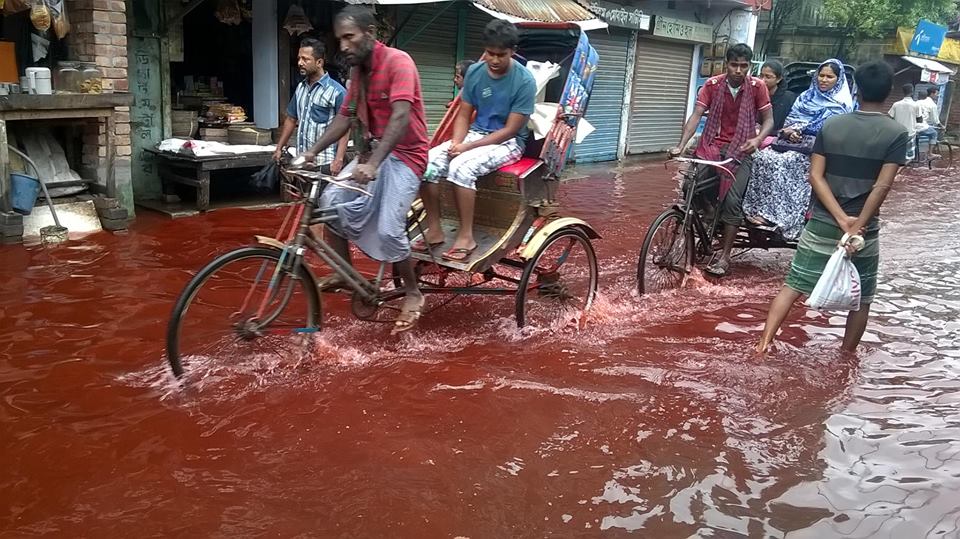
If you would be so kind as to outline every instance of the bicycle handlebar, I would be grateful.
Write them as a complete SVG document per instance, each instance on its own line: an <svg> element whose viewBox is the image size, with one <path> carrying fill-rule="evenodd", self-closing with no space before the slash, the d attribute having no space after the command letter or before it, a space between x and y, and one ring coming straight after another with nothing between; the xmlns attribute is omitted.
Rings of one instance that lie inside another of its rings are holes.
<svg viewBox="0 0 960 539"><path fill-rule="evenodd" d="M348 178L341 178L330 175L324 174L318 171L312 171L301 169L285 169L288 173L305 178L318 181L323 181L351 190L358 192L366 196L372 197L371 193L365 189L359 186L350 184L354 183Z"/></svg>
<svg viewBox="0 0 960 539"><path fill-rule="evenodd" d="M710 166L724 166L737 161L733 158L728 158L722 161L711 161L702 159L677 156L672 158L672 160L680 162L686 162L705 165Z"/></svg>

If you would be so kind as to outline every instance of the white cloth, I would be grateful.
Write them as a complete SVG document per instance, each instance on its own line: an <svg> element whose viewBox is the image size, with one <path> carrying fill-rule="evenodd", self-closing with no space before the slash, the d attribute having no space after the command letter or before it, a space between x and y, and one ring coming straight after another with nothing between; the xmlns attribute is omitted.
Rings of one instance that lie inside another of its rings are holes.
<svg viewBox="0 0 960 539"><path fill-rule="evenodd" d="M930 126L936 127L940 125L940 116L938 106L936 102L930 97L928 97L918 102L918 104L925 122Z"/></svg>
<svg viewBox="0 0 960 539"><path fill-rule="evenodd" d="M919 127L916 120L921 114L920 108L915 100L912 97L908 96L893 105L888 113L891 117L901 125L908 130L910 137L915 137Z"/></svg>
<svg viewBox="0 0 960 539"><path fill-rule="evenodd" d="M199 157L208 157L220 155L236 155L254 153L273 153L275 150L275 145L269 145L264 146L256 145L232 145L213 141L191 140L172 138L162 141L158 146L159 151L175 153L182 153Z"/></svg>

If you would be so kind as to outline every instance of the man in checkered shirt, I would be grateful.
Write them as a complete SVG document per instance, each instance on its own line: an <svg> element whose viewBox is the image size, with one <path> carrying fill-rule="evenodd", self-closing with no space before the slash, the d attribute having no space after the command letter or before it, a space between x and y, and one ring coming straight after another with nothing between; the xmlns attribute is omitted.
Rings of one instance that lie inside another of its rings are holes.
<svg viewBox="0 0 960 539"><path fill-rule="evenodd" d="M310 149L331 124L342 104L346 91L343 86L333 79L324 70L325 47L320 41L308 38L301 41L298 57L298 65L301 75L307 77L297 85L294 97L287 107L287 115L275 153L274 158L279 161L292 135L296 132L295 145L297 156ZM316 156L316 163L321 166L321 172L337 175L343 167L348 136L344 136L337 144L332 145Z"/></svg>

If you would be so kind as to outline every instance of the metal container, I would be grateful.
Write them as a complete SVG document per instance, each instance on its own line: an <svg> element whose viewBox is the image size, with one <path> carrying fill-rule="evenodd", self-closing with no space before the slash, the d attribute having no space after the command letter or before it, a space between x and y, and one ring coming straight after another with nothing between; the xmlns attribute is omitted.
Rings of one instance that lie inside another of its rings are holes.
<svg viewBox="0 0 960 539"><path fill-rule="evenodd" d="M53 92L51 76L51 72L49 68L41 67L32 67L26 69L25 73L30 85L29 94L46 95L51 95Z"/></svg>

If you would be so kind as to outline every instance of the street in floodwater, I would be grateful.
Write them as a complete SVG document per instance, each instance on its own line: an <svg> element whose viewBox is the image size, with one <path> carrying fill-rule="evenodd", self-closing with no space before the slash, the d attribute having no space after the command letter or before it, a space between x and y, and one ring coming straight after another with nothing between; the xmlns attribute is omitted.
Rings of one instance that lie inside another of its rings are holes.
<svg viewBox="0 0 960 539"><path fill-rule="evenodd" d="M669 174L656 162L618 171L592 167L590 178L562 186L564 212L586 219L605 236L597 242L603 296L582 332L517 331L510 299L491 297L462 299L428 315L411 335L389 339L389 325L355 321L344 299L331 299L318 360L251 371L227 369L183 391L171 382L164 357L164 330L173 301L190 276L211 257L278 228L283 210L224 210L173 222L143 211L128 236L92 235L57 248L0 246L0 451L0 536L35 536L518 537L622 535L632 530L642 537L960 537L960 190L957 170L907 171L884 206L880 291L873 318L857 359L836 353L844 319L795 308L775 352L762 359L752 354L768 305L789 267L790 252L752 252L737 260L734 276L717 285L697 276L682 290L639 299L633 291L637 256L647 225L675 196Z"/></svg>

